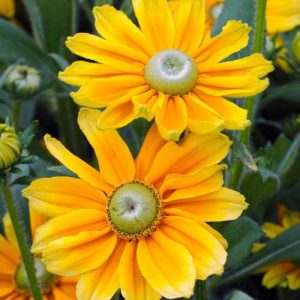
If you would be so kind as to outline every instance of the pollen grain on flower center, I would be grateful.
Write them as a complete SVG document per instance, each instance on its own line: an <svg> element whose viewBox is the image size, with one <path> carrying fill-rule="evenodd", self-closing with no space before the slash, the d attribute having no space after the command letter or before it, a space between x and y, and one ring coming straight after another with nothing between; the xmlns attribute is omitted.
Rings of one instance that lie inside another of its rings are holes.
<svg viewBox="0 0 300 300"><path fill-rule="evenodd" d="M150 59L146 65L144 72L144 76L146 81L152 88L156 90L173 96L178 95L182 95L187 93L195 86L198 76L198 70L196 62L187 54L181 51L174 49L168 49L159 52Z"/></svg>
<svg viewBox="0 0 300 300"><path fill-rule="evenodd" d="M121 238L131 240L136 240L148 235L155 231L161 220L162 216L162 209L159 195L153 187L137 181L134 181L120 186L116 188L108 199L107 204L107 214L109 222L112 228Z"/></svg>

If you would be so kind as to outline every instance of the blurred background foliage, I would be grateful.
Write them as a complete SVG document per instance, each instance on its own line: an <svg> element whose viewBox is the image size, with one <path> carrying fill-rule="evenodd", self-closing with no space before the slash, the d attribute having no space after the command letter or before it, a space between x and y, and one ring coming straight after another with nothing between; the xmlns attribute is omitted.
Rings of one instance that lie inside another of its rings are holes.
<svg viewBox="0 0 300 300"><path fill-rule="evenodd" d="M278 62L282 47L287 49L285 60L285 71L279 65L270 76L270 87L256 102L256 118L252 125L251 145L249 149L240 143L236 132L232 136L234 143L228 161L229 167L237 156L244 163L244 169L236 188L245 195L250 206L243 217L231 223L214 224L222 233L229 242L229 255L224 276L212 278L209 283L209 299L247 300L251 299L300 300L300 292L279 288L268 290L261 285L261 275L250 275L257 268L278 259L292 259L300 262L300 225L296 225L268 243L263 250L253 255L251 254L252 244L265 238L260 225L266 221L276 222L276 204L282 203L292 210L300 210L300 67L292 52L292 42L299 28L281 35L284 44L276 48L276 36L266 44L265 54L268 58ZM25 132L26 138L35 135L24 154L31 154L30 164L21 164L15 171L14 180L18 207L25 220L25 226L28 219L25 201L21 200L19 191L34 178L65 174L67 170L53 161L45 150L42 138L45 133L49 133L59 138L74 153L95 165L96 161L89 146L80 132L76 123L78 108L69 97L71 89L57 79L57 73L76 59L66 48L64 44L66 37L78 32L94 32L92 9L94 5L110 4L123 11L135 21L130 0L16 0L16 15L11 19L0 18L0 122L4 122L8 116L15 124L19 132ZM28 96L22 97L5 86L8 73L8 69L21 64L36 68L41 78L41 84L38 90ZM218 33L227 20L232 19L242 20L253 26L255 13L254 0L226 0L220 16L213 30L214 34ZM134 153L137 153L149 125L144 120L138 120L121 131ZM249 46L235 55L241 57L250 52L252 41ZM243 105L243 99L237 99L238 104ZM4 215L4 208L0 207L0 215ZM226 174L227 181L230 172ZM34 119L37 123L31 124Z"/></svg>

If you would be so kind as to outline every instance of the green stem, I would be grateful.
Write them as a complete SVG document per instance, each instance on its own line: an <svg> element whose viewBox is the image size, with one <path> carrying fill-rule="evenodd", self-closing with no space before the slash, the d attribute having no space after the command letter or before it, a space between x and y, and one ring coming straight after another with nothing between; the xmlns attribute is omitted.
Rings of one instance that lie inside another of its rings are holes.
<svg viewBox="0 0 300 300"><path fill-rule="evenodd" d="M19 100L14 100L12 106L12 120L16 129L18 128L20 115L21 109L21 101Z"/></svg>
<svg viewBox="0 0 300 300"><path fill-rule="evenodd" d="M199 300L207 300L206 289L206 281L202 281L198 280L196 283L194 297L194 299Z"/></svg>
<svg viewBox="0 0 300 300"><path fill-rule="evenodd" d="M253 46L252 53L260 53L263 51L264 43L265 28L266 0L256 0L256 13L254 31L254 41ZM242 163L237 159L236 159L231 169L231 175L229 181L228 186L232 188L236 188L239 182L240 176L243 169ZM255 112L255 107L257 99L257 96L254 96L246 98L245 103L245 108L248 112L248 118L251 122L254 120ZM240 141L247 146L250 141L251 131L251 127L247 127L240 135Z"/></svg>
<svg viewBox="0 0 300 300"><path fill-rule="evenodd" d="M6 203L7 208L14 230L15 234L19 247L25 267L34 300L42 300L42 297L39 286L36 276L35 271L33 258L28 249L26 241L24 232L19 221L18 215L16 209L14 200L11 192L6 182L1 182L1 186L4 199Z"/></svg>

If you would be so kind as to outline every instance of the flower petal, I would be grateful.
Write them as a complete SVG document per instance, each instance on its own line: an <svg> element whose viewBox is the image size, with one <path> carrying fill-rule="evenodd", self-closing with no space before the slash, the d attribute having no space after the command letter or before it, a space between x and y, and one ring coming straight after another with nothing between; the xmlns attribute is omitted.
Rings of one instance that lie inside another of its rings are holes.
<svg viewBox="0 0 300 300"><path fill-rule="evenodd" d="M198 223L190 219L179 216L166 216L164 219L164 223L161 227L165 234L170 238L185 246L191 254L197 271L197 279L205 280L209 276L213 274L222 274L227 255L223 245L207 230Z"/></svg>
<svg viewBox="0 0 300 300"><path fill-rule="evenodd" d="M85 33L78 33L72 37L69 37L66 42L66 46L75 54L84 58L96 61L107 65L119 70L132 73L132 72L139 73L143 71L145 63L147 63L149 57L142 52L118 43L113 43L91 34Z"/></svg>
<svg viewBox="0 0 300 300"><path fill-rule="evenodd" d="M115 105L116 106L110 106L105 109L102 113L98 121L98 125L99 129L106 130L120 128L126 126L136 118L137 118L136 112L134 111L134 107L131 101L129 101L124 103Z"/></svg>
<svg viewBox="0 0 300 300"><path fill-rule="evenodd" d="M174 47L175 30L174 21L167 0L134 0L132 1L135 13L142 31L149 40L154 46L156 51L160 50ZM159 30L156 29L159 28Z"/></svg>
<svg viewBox="0 0 300 300"><path fill-rule="evenodd" d="M175 208L183 210L188 212L196 216L199 221L208 222L212 222L233 220L239 217L248 205L245 201L244 196L237 192L223 187L218 191L203 195L198 197L187 199L176 199L166 202L168 208Z"/></svg>
<svg viewBox="0 0 300 300"><path fill-rule="evenodd" d="M70 170L76 174L82 179L93 186L103 191L109 191L112 189L109 185L104 179L100 173L82 160L76 156L66 149L62 143L54 138L53 139L48 133L44 138L46 146L48 150L53 156Z"/></svg>
<svg viewBox="0 0 300 300"><path fill-rule="evenodd" d="M104 38L108 40L122 45L122 44L134 49L136 51L142 51L145 55L152 56L155 52L151 44L137 26L121 11L116 10L114 7L108 5L104 5L100 7L95 7L93 11L96 21L95 25L97 30Z"/></svg>
<svg viewBox="0 0 300 300"><path fill-rule="evenodd" d="M142 275L139 269L137 261L137 242L131 242L126 244L120 263L119 270L119 274L121 291L123 296L126 300L146 299L149 300L156 300L160 299L160 295L153 290L145 279Z"/></svg>
<svg viewBox="0 0 300 300"><path fill-rule="evenodd" d="M67 213L63 215L52 219L42 225L36 230L34 242L31 250L35 253L39 253L45 250L51 242L65 237L75 236L82 232L94 231L98 230L100 231L107 228L107 217L105 212L101 212L93 209L82 209Z"/></svg>
<svg viewBox="0 0 300 300"><path fill-rule="evenodd" d="M135 172L135 164L129 149L116 130L99 130L97 127L97 123L101 115L101 112L97 110L87 109L81 109L78 118L79 126L87 138L94 149L100 166L101 172L106 181L116 186L122 183L130 181L134 178Z"/></svg>
<svg viewBox="0 0 300 300"><path fill-rule="evenodd" d="M198 97L213 109L217 112L224 121L224 125L226 129L233 130L240 130L250 125L250 121L247 118L247 110L240 107L234 103L222 97L209 95L201 92L194 88L193 92L198 95Z"/></svg>
<svg viewBox="0 0 300 300"><path fill-rule="evenodd" d="M219 62L226 58L232 54L237 52L243 48L247 46L249 39L249 33L251 29L248 25L240 21L230 20L226 24L223 28L221 33L214 37L205 39L205 41L192 55L197 63L207 62L214 63Z"/></svg>
<svg viewBox="0 0 300 300"><path fill-rule="evenodd" d="M155 116L156 123L159 131L163 138L167 140L173 140L178 141L181 135L187 126L187 112L185 104L182 98L178 96L173 97L165 96L164 102L161 108L157 112Z"/></svg>
<svg viewBox="0 0 300 300"><path fill-rule="evenodd" d="M57 287L53 287L52 289L52 293L55 300L57 299L62 300L71 300L75 299L76 295L75 294L75 284L73 288L74 292L73 294L68 294L64 292L61 288Z"/></svg>
<svg viewBox="0 0 300 300"><path fill-rule="evenodd" d="M175 43L174 48L177 48L189 54L191 50L194 50L201 44L204 32L205 26L205 1L201 0L187 0L183 1L178 1L174 14L176 32Z"/></svg>
<svg viewBox="0 0 300 300"><path fill-rule="evenodd" d="M96 79L101 78L109 78L115 76L128 75L123 73L123 72L106 65L97 63L93 63L84 61L76 61L69 66L63 71L58 74L59 79L70 85L81 86L85 82Z"/></svg>
<svg viewBox="0 0 300 300"><path fill-rule="evenodd" d="M142 146L136 159L136 178L142 180L144 180L145 177L151 168L155 157L160 149L167 143L161 136L159 132L155 123L153 123L153 124L149 130L145 138Z"/></svg>
<svg viewBox="0 0 300 300"><path fill-rule="evenodd" d="M192 295L196 277L195 268L190 254L186 248L180 244L168 238L166 234L159 230L147 238L139 240L137 251L138 264L142 274L153 288L160 294L166 298L189 297Z"/></svg>
<svg viewBox="0 0 300 300"><path fill-rule="evenodd" d="M10 245L6 239L1 235L0 236L0 275L7 275L11 276L15 271L15 269L18 263L19 263L20 255L17 249Z"/></svg>
<svg viewBox="0 0 300 300"><path fill-rule="evenodd" d="M1 269L0 272L0 299L9 300L14 299L12 300L17 299L17 295L18 296L13 282L12 277L13 274L7 275L2 275Z"/></svg>
<svg viewBox="0 0 300 300"><path fill-rule="evenodd" d="M83 209L88 208L101 210L105 210L106 196L99 190L94 188L90 185L80 179L69 177L62 177L43 178L35 180L22 192L24 197L28 198L29 201L32 208L38 211L42 214L52 217L62 215L76 209Z"/></svg>
<svg viewBox="0 0 300 300"><path fill-rule="evenodd" d="M164 201L168 202L177 199L183 199L195 197L207 194L207 193L214 192L218 190L222 187L223 183L223 177L222 170L227 167L224 165L216 165L201 169L193 173L185 174L171 174L167 175L160 189L160 192L164 198L165 195Z"/></svg>
<svg viewBox="0 0 300 300"><path fill-rule="evenodd" d="M85 273L96 269L108 260L115 247L117 239L115 234L108 227L100 231L96 231L80 232L78 235L65 237L55 240L46 246L42 254L43 260L47 266L47 270L52 273L64 276L73 276Z"/></svg>
<svg viewBox="0 0 300 300"><path fill-rule="evenodd" d="M165 177L169 174L183 174L192 173L202 168L219 163L227 154L231 143L227 136L217 133L206 135L188 134L180 144L171 141L161 148L154 159L151 168L145 178L146 182L149 182L159 187L162 183Z"/></svg>
<svg viewBox="0 0 300 300"><path fill-rule="evenodd" d="M77 295L78 299L103 300L110 300L113 296L120 286L118 277L118 273L119 263L124 250L125 244L128 242L124 240L119 240L114 250L111 255L105 263L99 268L84 274L81 276L77 286Z"/></svg>

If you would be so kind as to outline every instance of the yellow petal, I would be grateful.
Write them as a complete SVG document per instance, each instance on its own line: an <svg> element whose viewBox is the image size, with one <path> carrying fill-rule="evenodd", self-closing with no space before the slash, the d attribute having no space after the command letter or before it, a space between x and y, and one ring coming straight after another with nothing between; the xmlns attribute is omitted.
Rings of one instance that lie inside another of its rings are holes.
<svg viewBox="0 0 300 300"><path fill-rule="evenodd" d="M119 264L125 245L128 241L122 240L118 241L116 246L110 257L108 259L101 267L87 273L83 274L80 278L77 288L77 295L78 299L100 300L110 300L113 296L120 286L118 276L118 270Z"/></svg>
<svg viewBox="0 0 300 300"><path fill-rule="evenodd" d="M194 50L201 44L204 32L205 24L205 0L186 0L184 1L179 1L174 11L175 27L176 28L175 47L189 54L191 50Z"/></svg>
<svg viewBox="0 0 300 300"><path fill-rule="evenodd" d="M82 180L70 177L62 177L43 178L33 181L27 188L23 190L23 196L29 199L32 208L45 215L52 217L62 215L73 210L78 209L90 208L92 209L105 210L106 196L99 190L94 188Z"/></svg>
<svg viewBox="0 0 300 300"><path fill-rule="evenodd" d="M136 118L137 118L136 112L134 111L134 107L131 101L129 101L124 103L115 105L116 106L110 106L103 111L98 121L98 125L99 129L106 130L120 128L126 126Z"/></svg>
<svg viewBox="0 0 300 300"><path fill-rule="evenodd" d="M284 229L283 227L269 222L265 222L262 227L264 231L268 238L272 239L273 238L280 234Z"/></svg>
<svg viewBox="0 0 300 300"><path fill-rule="evenodd" d="M31 202L28 203L29 209L29 213L31 230L31 234L34 239L35 231L37 228L38 227L43 224L48 220L48 217L44 214L39 213L39 212L32 207Z"/></svg>
<svg viewBox="0 0 300 300"><path fill-rule="evenodd" d="M287 276L288 283L291 290L298 290L300 287L300 268L298 267L297 269L293 271L289 274Z"/></svg>
<svg viewBox="0 0 300 300"><path fill-rule="evenodd" d="M157 127L155 123L154 123L149 130L145 138L142 146L138 155L136 159L136 178L141 180L145 180L144 179L146 175L149 171L152 166L153 161L158 152L167 142L162 138L157 129Z"/></svg>
<svg viewBox="0 0 300 300"><path fill-rule="evenodd" d="M237 192L223 187L218 191L203 195L198 197L187 199L179 199L166 202L168 208L175 208L183 210L188 212L196 216L199 221L208 222L212 222L233 220L239 217L248 205L245 201L244 196Z"/></svg>
<svg viewBox="0 0 300 300"><path fill-rule="evenodd" d="M96 61L105 64L114 68L120 70L127 72L134 72L138 73L143 72L144 66L147 62L149 57L141 51L136 51L136 50L121 44L110 42L94 35L86 33L78 33L72 37L69 37L66 42L66 46L75 54L84 58Z"/></svg>
<svg viewBox="0 0 300 300"><path fill-rule="evenodd" d="M111 254L115 247L117 238L115 234L111 232L110 228L106 228L101 231L94 231L82 232L75 236L63 237L52 242L46 246L42 254L42 258L47 267L47 270L52 273L64 276L73 276L85 273L97 269L104 263L105 263Z"/></svg>
<svg viewBox="0 0 300 300"><path fill-rule="evenodd" d="M220 118L224 120L224 125L226 129L233 130L240 130L250 125L250 121L247 118L247 110L241 108L234 103L222 97L208 95L199 91L196 89L192 90L198 95L198 97L219 114Z"/></svg>
<svg viewBox="0 0 300 300"><path fill-rule="evenodd" d="M148 90L149 90L149 86L145 82L143 76L137 75L129 75L125 74L127 75L114 76L86 81L77 92L71 93L71 96L76 103L80 105L85 106L96 108L107 107L105 106L115 105L127 102L134 96L143 93Z"/></svg>
<svg viewBox="0 0 300 300"><path fill-rule="evenodd" d="M52 288L52 292L54 299L55 300L74 300L76 296L75 291L75 286L74 284L73 291L74 289L73 294L69 294L64 292L60 287L56 287Z"/></svg>
<svg viewBox="0 0 300 300"><path fill-rule="evenodd" d="M106 39L110 41L118 44L122 44L134 49L136 51L142 51L145 55L152 56L155 52L151 44L137 26L121 11L116 10L114 7L108 5L104 5L100 7L95 7L93 11L96 21L95 25L98 32Z"/></svg>
<svg viewBox="0 0 300 300"><path fill-rule="evenodd" d="M1 0L0 3L0 15L1 15L7 18L13 18L15 14L15 0Z"/></svg>
<svg viewBox="0 0 300 300"><path fill-rule="evenodd" d="M193 173L185 174L171 174L167 175L160 189L160 194L164 197L164 201L167 202L178 199L183 199L196 197L217 191L222 187L223 183L223 177L222 170L227 167L224 165L215 165L205 168L201 169Z"/></svg>
<svg viewBox="0 0 300 300"><path fill-rule="evenodd" d="M182 98L178 96L173 97L165 96L164 102L161 108L157 112L155 116L156 123L159 131L163 138L167 140L173 140L178 141L181 135L187 126L187 113L185 104Z"/></svg>
<svg viewBox="0 0 300 300"><path fill-rule="evenodd" d="M160 294L166 298L189 297L192 295L196 277L196 273L192 257L188 250L180 244L168 238L166 234L160 230L150 236L150 237L141 239L138 243L137 254L138 264L142 274L153 288Z"/></svg>
<svg viewBox="0 0 300 300"><path fill-rule="evenodd" d="M16 248L9 244L7 240L1 235L0 236L0 264L1 268L0 271L0 275L7 275L11 276L15 271L16 266L19 262L20 256L18 251L17 248Z"/></svg>
<svg viewBox="0 0 300 300"><path fill-rule="evenodd" d="M76 174L82 179L93 186L103 191L110 191L111 187L104 179L100 173L82 160L73 154L64 147L62 143L54 138L47 134L44 138L46 146L49 152L58 160L70 170Z"/></svg>
<svg viewBox="0 0 300 300"><path fill-rule="evenodd" d="M209 276L213 274L222 274L226 260L227 254L222 244L207 230L198 223L190 219L179 216L166 216L164 219L164 223L161 227L165 234L187 248L191 254L197 271L197 279L205 280Z"/></svg>
<svg viewBox="0 0 300 300"><path fill-rule="evenodd" d="M165 177L169 174L185 174L192 173L202 168L219 163L227 154L231 143L227 136L217 133L213 134L205 135L189 134L184 138L182 142L178 144L174 142L170 141L163 147L160 150L154 158L151 168L145 178L146 182L149 182L159 187L162 183Z"/></svg>
<svg viewBox="0 0 300 300"><path fill-rule="evenodd" d="M36 231L34 242L32 248L32 252L39 253L44 251L51 242L59 239L64 237L75 236L82 232L101 230L107 228L107 218L106 213L91 209L81 209L63 215L52 219L47 222L39 227Z"/></svg>
<svg viewBox="0 0 300 300"><path fill-rule="evenodd" d="M101 112L97 110L85 109L81 109L78 119L79 125L87 138L94 149L100 166L101 172L106 181L116 186L122 183L130 181L134 178L135 172L135 164L129 149L116 130L99 130L97 127L97 123L101 115Z"/></svg>
<svg viewBox="0 0 300 300"><path fill-rule="evenodd" d="M156 300L160 299L160 295L151 288L149 284L142 275L139 269L137 261L137 242L129 242L131 243L126 243L126 247L123 254L120 262L119 271L119 275L121 291L123 296L127 300L140 300L144 299L151 300Z"/></svg>
<svg viewBox="0 0 300 300"><path fill-rule="evenodd" d="M14 283L12 278L12 274L8 275L2 275L0 270L0 299L7 300L14 300L18 296L16 291L15 288ZM2 269L2 264L1 267Z"/></svg>
<svg viewBox="0 0 300 300"><path fill-rule="evenodd" d="M237 52L248 45L250 28L247 24L243 24L241 21L229 20L223 28L221 33L212 38L206 39L204 43L192 54L197 63L206 62L214 63L219 62L226 58L232 54Z"/></svg>
<svg viewBox="0 0 300 300"><path fill-rule="evenodd" d="M63 72L59 72L58 76L60 80L61 80L68 84L77 86L81 86L85 82L96 79L101 78L109 78L109 77L125 75L122 71L118 70L106 65L97 63L93 63L84 61L76 61L66 68Z"/></svg>
<svg viewBox="0 0 300 300"><path fill-rule="evenodd" d="M207 134L211 132L218 131L222 130L224 126L224 122L219 114L214 110L202 101L193 93L188 94L183 97L185 102L186 107L188 116L188 127L190 131L201 134Z"/></svg>
<svg viewBox="0 0 300 300"><path fill-rule="evenodd" d="M168 48L174 48L175 28L174 21L167 0L134 0L132 1L135 13L142 31L154 47L156 51Z"/></svg>

